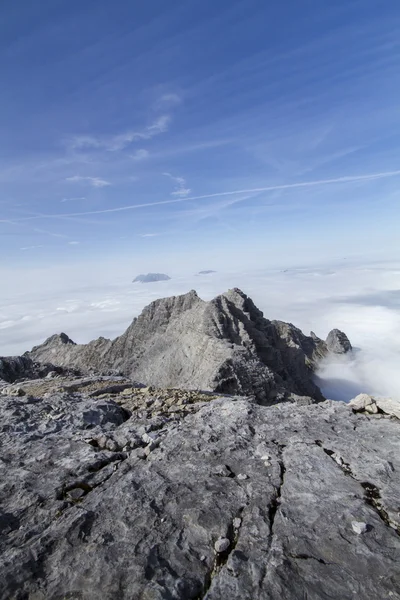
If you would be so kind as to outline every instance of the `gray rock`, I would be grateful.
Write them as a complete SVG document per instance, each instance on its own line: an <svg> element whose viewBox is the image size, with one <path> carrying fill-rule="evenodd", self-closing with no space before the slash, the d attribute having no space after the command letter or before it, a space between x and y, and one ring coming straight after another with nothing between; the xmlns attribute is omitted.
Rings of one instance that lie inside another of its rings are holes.
<svg viewBox="0 0 400 600"><path fill-rule="evenodd" d="M53 373L52 377L59 374L69 376L78 374L77 370L64 369L60 367L56 367L51 364L46 364L50 361L44 361L36 362L27 356L20 356L16 357L0 357L0 380L10 383L12 383L27 379L34 379L47 377L51 373ZM61 336L66 334L61 334Z"/></svg>
<svg viewBox="0 0 400 600"><path fill-rule="evenodd" d="M367 532L368 530L368 526L366 523L357 521L352 521L352 523L351 523L353 531L358 534L363 534Z"/></svg>
<svg viewBox="0 0 400 600"><path fill-rule="evenodd" d="M338 329L334 329L329 332L326 340L326 344L329 351L336 354L346 354L352 350L352 346L346 334Z"/></svg>
<svg viewBox="0 0 400 600"><path fill-rule="evenodd" d="M235 518L233 521L233 525L234 529L239 529L241 525L242 521L240 518Z"/></svg>
<svg viewBox="0 0 400 600"><path fill-rule="evenodd" d="M400 401L389 398L381 397L374 398L376 404L380 411L388 415L396 417L398 419L400 419Z"/></svg>
<svg viewBox="0 0 400 600"><path fill-rule="evenodd" d="M379 411L393 417L400 419L400 402L393 399L382 397L373 397L367 394L363 393L355 397L349 402L349 406L356 412L366 412L372 414L378 413Z"/></svg>
<svg viewBox="0 0 400 600"><path fill-rule="evenodd" d="M365 411L373 414L379 412L375 401L370 395L363 393L358 395L349 402L349 406L355 411L360 412Z"/></svg>
<svg viewBox="0 0 400 600"><path fill-rule="evenodd" d="M222 553L226 551L229 547L231 543L229 539L224 537L219 537L221 538L218 538L214 545L214 550L215 548L216 553Z"/></svg>
<svg viewBox="0 0 400 600"><path fill-rule="evenodd" d="M398 500L400 493L400 420L356 413L345 403L326 402L303 406L285 403L265 408L246 398L217 397L178 421L172 419L157 430L161 446L147 455L140 449L117 453L90 441L100 439L140 440L144 426L152 426L152 418L131 417L117 402L70 391L39 398L3 396L0 405L0 600L80 598L86 600L170 599L174 600L205 599L297 600L303 597L324 600L400 598L400 529ZM227 465L237 477L209 477L219 465ZM353 521L368 524L368 535L353 535ZM270 468L264 468L260 457L269 455ZM225 540L215 553L215 543L220 537Z"/></svg>
<svg viewBox="0 0 400 600"><path fill-rule="evenodd" d="M28 356L39 362L51 361L61 366L75 367L83 370L94 369L101 372L117 371L136 380L163 388L199 389L221 393L254 396L260 403L267 404L298 398L301 404L324 399L312 376L317 361L328 353L326 344L317 338L308 337L291 324L267 320L250 299L242 292L235 288L209 302L202 301L193 290L185 295L155 301L145 308L123 335L112 341L101 338L86 345L75 345L68 339L55 336L31 351Z"/></svg>

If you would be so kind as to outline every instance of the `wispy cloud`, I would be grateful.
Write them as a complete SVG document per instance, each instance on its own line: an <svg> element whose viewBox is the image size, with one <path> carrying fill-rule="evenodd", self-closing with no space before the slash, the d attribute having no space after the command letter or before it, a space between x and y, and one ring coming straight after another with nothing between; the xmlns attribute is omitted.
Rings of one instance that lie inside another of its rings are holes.
<svg viewBox="0 0 400 600"><path fill-rule="evenodd" d="M91 186L98 188L109 186L112 184L108 181L101 178L96 177L84 176L75 175L75 176L68 177L67 176L66 181L74 183L84 182L88 182Z"/></svg>
<svg viewBox="0 0 400 600"><path fill-rule="evenodd" d="M129 130L120 134L109 136L83 135L75 136L68 141L68 145L73 149L92 148L103 149L111 152L121 150L125 148L133 142L141 140L148 140L167 131L172 118L168 115L160 115L154 122L147 126L142 131Z"/></svg>
<svg viewBox="0 0 400 600"><path fill-rule="evenodd" d="M35 249L44 247L42 246L44 245L31 245L33 246L21 247L20 250L22 251L26 251Z"/></svg>
<svg viewBox="0 0 400 600"><path fill-rule="evenodd" d="M130 159L131 158L134 160L139 161L145 159L149 156L149 151L145 149L139 149L132 155L130 155Z"/></svg>
<svg viewBox="0 0 400 600"><path fill-rule="evenodd" d="M87 211L75 213L47 214L19 218L14 220L15 222L43 218L58 218L77 217L89 215L110 213L126 211L154 206L165 205L212 198L240 194L245 194L281 190L313 187L366 181L370 181L400 176L400 170L391 171L362 175L346 176L329 179L293 183L238 190L227 191L175 199L156 201L157 202L144 203L91 211Z"/></svg>
<svg viewBox="0 0 400 600"><path fill-rule="evenodd" d="M177 106L183 102L181 96L176 93L166 93L161 96L154 104L154 109L157 110L173 108Z"/></svg>
<svg viewBox="0 0 400 600"><path fill-rule="evenodd" d="M59 201L62 203L73 201L79 201L86 200L86 197L73 197L71 198L64 198Z"/></svg>
<svg viewBox="0 0 400 600"><path fill-rule="evenodd" d="M167 172L165 172L162 174L172 180L175 184L175 188L171 195L176 196L183 198L187 197L191 193L191 189L186 187L186 180L182 177L178 177L174 176Z"/></svg>
<svg viewBox="0 0 400 600"><path fill-rule="evenodd" d="M139 234L140 236L141 237L146 238L155 237L161 235L158 233L147 233L143 234Z"/></svg>
<svg viewBox="0 0 400 600"><path fill-rule="evenodd" d="M36 233L40 233L52 237L63 239L67 239L70 237L67 235L58 233L45 230L43 229L35 228L32 230Z"/></svg>
<svg viewBox="0 0 400 600"><path fill-rule="evenodd" d="M71 245L78 245L81 243L77 241L69 241L68 244Z"/></svg>

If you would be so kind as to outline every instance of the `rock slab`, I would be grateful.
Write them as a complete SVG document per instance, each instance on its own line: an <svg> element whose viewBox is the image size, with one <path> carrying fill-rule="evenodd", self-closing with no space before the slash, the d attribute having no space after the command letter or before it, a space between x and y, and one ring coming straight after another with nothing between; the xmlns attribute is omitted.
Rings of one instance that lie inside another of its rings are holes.
<svg viewBox="0 0 400 600"><path fill-rule="evenodd" d="M116 391L93 396L94 383L79 382L65 391L47 391L42 395L2 396L0 406L0 600L38 600L73 598L84 600L224 600L228 598L240 600L349 600L355 598L368 600L400 598L400 539L399 535L400 457L399 419L356 412L343 403L326 402L302 406L286 403L266 408L246 398L220 397L204 402L201 396L194 412L152 414L146 407L158 404L158 391ZM146 455L142 449L154 433L159 445ZM353 522L368 524L368 531L358 535ZM45 386L57 384L51 379Z"/></svg>

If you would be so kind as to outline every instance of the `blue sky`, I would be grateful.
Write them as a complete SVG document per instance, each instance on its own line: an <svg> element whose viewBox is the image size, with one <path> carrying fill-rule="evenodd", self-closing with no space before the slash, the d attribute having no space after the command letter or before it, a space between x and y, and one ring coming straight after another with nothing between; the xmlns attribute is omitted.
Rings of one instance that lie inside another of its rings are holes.
<svg viewBox="0 0 400 600"><path fill-rule="evenodd" d="M0 12L0 248L3 266L9 269L79 265L124 260L129 266L129 277L142 270L178 270L182 267L210 268L249 262L252 266L327 257L338 258L360 254L393 256L398 250L400 161L400 6L396 0L377 1L265 0L164 1L43 0L39 2L3 0Z"/></svg>

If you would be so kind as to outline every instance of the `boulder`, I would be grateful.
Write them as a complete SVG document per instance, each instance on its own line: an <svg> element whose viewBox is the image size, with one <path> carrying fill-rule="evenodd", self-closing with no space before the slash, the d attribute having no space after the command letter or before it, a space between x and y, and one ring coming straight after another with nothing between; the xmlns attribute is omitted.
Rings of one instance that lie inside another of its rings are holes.
<svg viewBox="0 0 400 600"><path fill-rule="evenodd" d="M381 412L387 415L396 417L400 420L400 402L393 399L381 397L373 397L367 394L363 393L355 397L349 402L349 406L356 412L366 412L371 414L375 414Z"/></svg>

